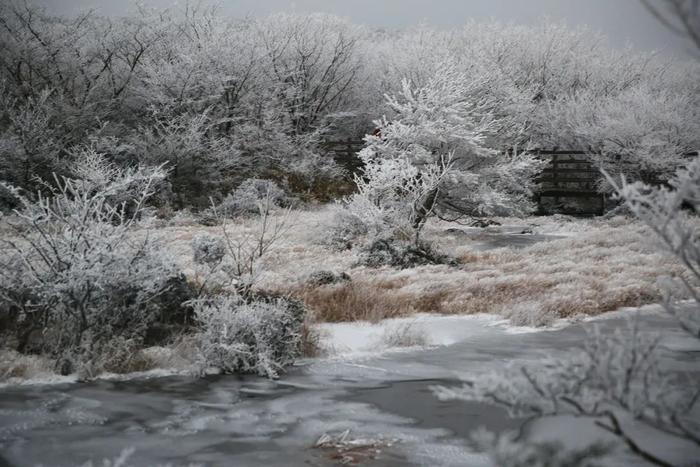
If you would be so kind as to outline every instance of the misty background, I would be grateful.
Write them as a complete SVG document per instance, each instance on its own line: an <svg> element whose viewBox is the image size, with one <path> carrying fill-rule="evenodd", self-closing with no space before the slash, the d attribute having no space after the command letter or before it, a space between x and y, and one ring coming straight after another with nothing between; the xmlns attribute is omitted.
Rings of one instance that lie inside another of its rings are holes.
<svg viewBox="0 0 700 467"><path fill-rule="evenodd" d="M571 25L586 25L605 34L613 47L624 47L630 45L642 50L655 50L684 57L688 52L688 46L684 41L666 29L648 13L638 0L477 0L295 0L222 0L217 2L202 1L202 5L214 3L220 6L223 13L236 17L261 16L277 12L294 12L298 13L325 12L349 18L354 22L378 28L395 29L422 22L438 27L454 27L462 24L469 19L494 19L525 24L536 24L544 18L566 22ZM134 8L134 2L106 0L39 0L52 14L69 15L87 9L95 9L101 14L112 16L122 16ZM140 4L148 7L163 8L186 5L186 1L160 0L141 0Z"/></svg>

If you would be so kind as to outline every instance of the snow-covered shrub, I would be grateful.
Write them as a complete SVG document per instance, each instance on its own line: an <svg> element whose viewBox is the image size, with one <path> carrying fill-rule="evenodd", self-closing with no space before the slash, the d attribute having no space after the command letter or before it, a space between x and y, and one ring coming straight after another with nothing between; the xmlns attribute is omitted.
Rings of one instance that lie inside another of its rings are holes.
<svg viewBox="0 0 700 467"><path fill-rule="evenodd" d="M198 339L203 368L214 367L225 373L254 373L272 378L276 378L281 370L299 355L303 315L299 316L298 309L283 299L264 301L247 301L240 296L230 295L195 301L193 305L196 319L201 329Z"/></svg>
<svg viewBox="0 0 700 467"><path fill-rule="evenodd" d="M172 260L166 253L162 245L148 236L135 232L138 218L155 187L166 176L162 168L139 168L134 170L112 172L110 178L98 184L93 181L57 177L49 196L37 194L36 201L15 191L22 208L17 210L13 236L1 239L6 250L0 261L0 290L1 310L14 318L18 334L18 348L24 348L32 335L39 334L39 349L72 364L94 360L105 345L115 338L142 340L150 326L170 305L159 300L179 274ZM124 201L113 204L109 201L117 195Z"/></svg>
<svg viewBox="0 0 700 467"><path fill-rule="evenodd" d="M217 264L224 258L226 251L224 241L220 238L207 233L199 233L193 237L192 244L194 262L198 264Z"/></svg>
<svg viewBox="0 0 700 467"><path fill-rule="evenodd" d="M257 179L248 179L243 182L235 191L227 196L217 208L217 211L222 215L233 217L243 214L258 214L263 209L269 209L282 206L286 204L287 198L285 193L273 180Z"/></svg>
<svg viewBox="0 0 700 467"><path fill-rule="evenodd" d="M363 174L356 176L357 193L349 197L344 205L349 213L362 220L372 234L377 235L388 234L418 241L420 232L428 217L434 214L437 198L441 185L451 169L451 162L447 159L425 165L420 171L409 159L368 159L365 162Z"/></svg>
<svg viewBox="0 0 700 467"><path fill-rule="evenodd" d="M121 167L109 160L105 154L97 151L94 146L80 146L71 151L71 162L68 167L69 177L75 183L79 185L80 192L92 195L98 193L103 196L106 204L120 210L126 218L138 215L135 219L139 220L153 200L163 192L169 189L165 180L168 172L165 168L166 164L150 168L139 166ZM133 202L141 197L144 190L150 193L142 204ZM157 177L153 178L154 170L159 173ZM138 208L139 213L133 212Z"/></svg>
<svg viewBox="0 0 700 467"><path fill-rule="evenodd" d="M358 243L361 238L369 233L369 228L362 218L354 214L350 208L340 207L334 214L332 220L327 226L325 234L320 241L336 250L346 250L350 249Z"/></svg>
<svg viewBox="0 0 700 467"><path fill-rule="evenodd" d="M700 211L700 157L696 157L688 166L678 171L677 175L669 182L669 187L651 187L639 182L628 184L624 182L617 189L621 198L636 216L652 229L667 250L681 262L688 275L674 280L670 280L668 291L679 288L687 292L696 302L692 309L676 306L673 302L673 294L668 292L665 306L679 321L682 326L692 335L700 338L700 297L698 290L700 282L700 223L697 216Z"/></svg>
<svg viewBox="0 0 700 467"><path fill-rule="evenodd" d="M568 467L604 467L606 456L610 454L613 450L609 444L599 443L579 449L567 449L563 443L554 441L548 442L527 442L517 439L517 434L507 433L497 436L485 430L479 430L471 437L480 450L487 452L497 466L520 467L551 467L555 466Z"/></svg>

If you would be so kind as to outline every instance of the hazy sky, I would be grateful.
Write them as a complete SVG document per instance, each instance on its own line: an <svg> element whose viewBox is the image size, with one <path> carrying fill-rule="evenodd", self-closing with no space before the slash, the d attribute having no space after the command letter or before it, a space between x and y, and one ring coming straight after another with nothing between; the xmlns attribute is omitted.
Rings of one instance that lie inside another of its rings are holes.
<svg viewBox="0 0 700 467"><path fill-rule="evenodd" d="M534 23L545 17L563 20L572 25L585 24L605 33L614 46L623 46L630 43L641 49L652 49L683 56L687 51L684 42L665 29L646 11L638 0L293 0L219 0L223 12L237 17L265 15L274 12L328 12L351 18L354 22L387 28L396 28L417 23L423 21L438 27L458 26L468 19L494 19L524 23ZM36 0L54 13L72 14L82 9L93 8L106 15L123 15L128 11L133 2L117 0ZM140 0L142 4L155 7L166 7L185 3L185 1L163 0Z"/></svg>

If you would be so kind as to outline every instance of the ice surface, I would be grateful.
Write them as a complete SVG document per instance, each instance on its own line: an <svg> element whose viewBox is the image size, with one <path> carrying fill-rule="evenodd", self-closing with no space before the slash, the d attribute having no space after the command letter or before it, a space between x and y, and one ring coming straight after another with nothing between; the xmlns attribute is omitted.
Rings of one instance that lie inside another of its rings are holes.
<svg viewBox="0 0 700 467"><path fill-rule="evenodd" d="M333 450L312 447L322 434L333 436L349 431L350 440L392 441L378 451L378 465L488 465L487 458L473 449L468 435L482 425L497 432L517 427L522 421L510 419L503 410L482 404L438 400L431 391L431 386L460 384L460 379L468 379L515 361L532 361L569 350L582 343L588 328L597 323L603 332L610 332L626 320L620 316L589 322L580 322L536 332L516 332L495 316L445 316L421 315L410 320L424 332L425 346L394 349L380 342L386 328L406 324L401 319L375 324L327 325L325 342L337 350L326 358L304 361L275 382L255 377L211 376L200 379L183 376L121 380L101 380L88 383L7 387L0 390L0 463L14 466L55 465L68 466L115 457L125 448L132 447L136 450L130 460L134 465L187 464L254 466L261 465L333 465ZM644 328L664 333L669 367L679 370L697 369L697 353L687 347L672 319L652 309L641 315ZM561 420L555 431L580 438L588 429L579 421ZM532 433L554 432L544 424ZM681 460L693 454L681 450L678 455Z"/></svg>

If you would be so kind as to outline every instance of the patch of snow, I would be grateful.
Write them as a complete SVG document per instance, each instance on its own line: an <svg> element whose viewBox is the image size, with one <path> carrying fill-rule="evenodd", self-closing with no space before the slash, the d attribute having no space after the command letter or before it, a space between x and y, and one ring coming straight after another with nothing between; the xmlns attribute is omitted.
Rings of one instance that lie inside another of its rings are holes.
<svg viewBox="0 0 700 467"><path fill-rule="evenodd" d="M512 326L508 320L494 314L454 315L418 314L410 317L388 319L375 323L364 321L345 323L321 323L317 325L322 337L320 344L330 357L356 357L375 356L379 353L399 351L404 348L447 346L466 341L477 336L499 331L506 334L519 334L561 329L572 322L569 320L558 320L553 327L543 328ZM424 343L418 346L403 347L396 345L389 345L383 337L394 330L404 328L413 329L423 337Z"/></svg>
<svg viewBox="0 0 700 467"><path fill-rule="evenodd" d="M45 374L39 375L26 379L20 377L14 378L10 378L0 384L0 389L19 386L47 386L74 383L78 381L78 374L65 375L65 376L52 373Z"/></svg>

